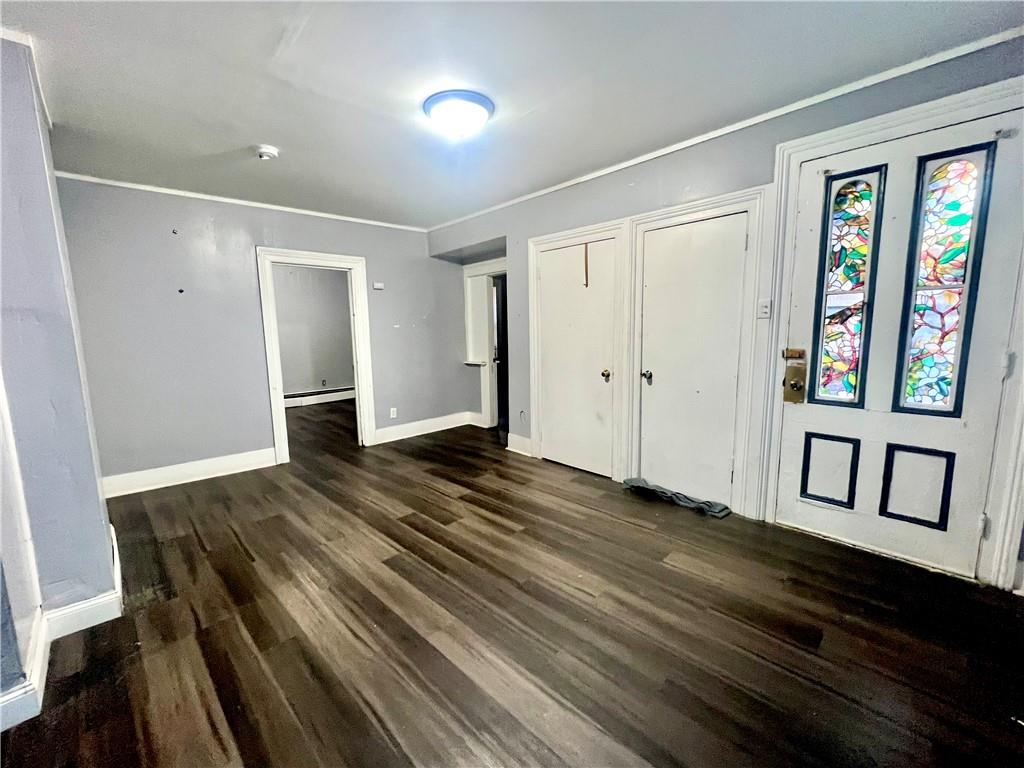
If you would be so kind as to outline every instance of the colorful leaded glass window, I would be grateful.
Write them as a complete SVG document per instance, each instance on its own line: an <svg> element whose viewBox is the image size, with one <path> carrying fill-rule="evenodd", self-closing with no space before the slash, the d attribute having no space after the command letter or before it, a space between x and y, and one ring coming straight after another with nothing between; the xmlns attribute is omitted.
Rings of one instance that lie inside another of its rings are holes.
<svg viewBox="0 0 1024 768"><path fill-rule="evenodd" d="M912 279L905 333L906 343L899 384L902 388L899 405L906 409L950 411L955 409L958 371L964 352L964 324L969 296L970 275L976 268L979 229L984 213L981 209L988 158L986 147L974 151L921 160L916 236L911 256Z"/></svg>
<svg viewBox="0 0 1024 768"><path fill-rule="evenodd" d="M814 400L855 406L860 400L860 381L864 367L866 330L868 315L866 311L874 235L873 231L884 168L864 170L854 176L830 177L827 182L826 215L827 241L823 240L823 268L818 303L817 381Z"/></svg>

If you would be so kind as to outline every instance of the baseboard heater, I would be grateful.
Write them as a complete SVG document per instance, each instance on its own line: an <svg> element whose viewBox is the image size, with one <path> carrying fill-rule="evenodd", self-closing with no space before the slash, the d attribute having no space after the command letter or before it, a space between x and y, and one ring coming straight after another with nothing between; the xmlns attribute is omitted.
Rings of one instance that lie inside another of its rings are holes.
<svg viewBox="0 0 1024 768"><path fill-rule="evenodd" d="M286 394L284 396L285 399L290 399L294 398L307 397L345 392L354 391L354 386L344 387L303 392Z"/></svg>

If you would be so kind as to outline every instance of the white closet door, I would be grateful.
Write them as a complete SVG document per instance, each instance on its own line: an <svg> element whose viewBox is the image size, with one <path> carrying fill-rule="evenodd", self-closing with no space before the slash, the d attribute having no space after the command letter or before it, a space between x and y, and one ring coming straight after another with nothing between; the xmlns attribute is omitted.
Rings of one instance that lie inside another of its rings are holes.
<svg viewBox="0 0 1024 768"><path fill-rule="evenodd" d="M731 494L740 335L743 267L747 227L746 212L646 232L643 246L642 370L651 376L640 381L641 403L641 432L640 453L641 475L650 482L705 500L730 503Z"/></svg>
<svg viewBox="0 0 1024 768"><path fill-rule="evenodd" d="M541 381L541 455L545 458L607 476L611 475L613 447L613 384L602 373L613 369L614 239L544 251L538 253Z"/></svg>

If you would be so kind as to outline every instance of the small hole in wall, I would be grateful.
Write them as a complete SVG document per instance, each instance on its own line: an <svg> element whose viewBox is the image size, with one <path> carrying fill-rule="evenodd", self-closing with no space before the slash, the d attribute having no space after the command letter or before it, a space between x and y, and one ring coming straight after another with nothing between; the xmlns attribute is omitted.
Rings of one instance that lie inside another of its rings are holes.
<svg viewBox="0 0 1024 768"><path fill-rule="evenodd" d="M178 230L176 229L172 229L172 234L176 235L178 234Z"/></svg>
<svg viewBox="0 0 1024 768"><path fill-rule="evenodd" d="M182 294L184 291L184 289L180 289L179 287L178 292L180 294Z"/></svg>

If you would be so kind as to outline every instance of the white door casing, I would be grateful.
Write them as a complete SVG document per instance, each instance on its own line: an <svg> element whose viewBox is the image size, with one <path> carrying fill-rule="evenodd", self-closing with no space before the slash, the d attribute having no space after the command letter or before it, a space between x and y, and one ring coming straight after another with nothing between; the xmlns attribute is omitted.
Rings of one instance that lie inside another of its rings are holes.
<svg viewBox="0 0 1024 768"><path fill-rule="evenodd" d="M349 306L352 313L352 336L358 441L362 445L376 444L376 432L365 259L360 257L291 250L259 246L256 249L261 307L262 312L276 462L280 464L289 462L288 436L277 323L272 264L285 264L324 269L340 269L348 272Z"/></svg>
<svg viewBox="0 0 1024 768"><path fill-rule="evenodd" d="M997 131L1010 131L1021 122L1019 111L901 138L805 162L800 167L792 271L787 347L808 350L808 393L821 401L783 405L776 521L969 577L975 576L981 527L978 521L986 506L1021 251L1021 137L996 141ZM920 158L990 143L996 142L987 221L983 222L980 195L973 238L984 228L984 242L974 238L969 252L966 294L975 314L969 338L958 338L958 368L954 369L952 406L960 389L962 413L907 412L894 392L904 387L896 374L908 349L900 330L909 314L908 268L917 255L915 228L919 176L930 174L939 162L960 156L984 163L987 150L975 149L941 160L918 162ZM818 371L815 331L828 299L817 296L824 278L820 251L829 246L825 206L830 206L839 184L861 178L881 193L881 215L873 221L868 276L864 289L866 354L858 381L856 406L840 405L817 393ZM976 295L969 286L976 279Z"/></svg>
<svg viewBox="0 0 1024 768"><path fill-rule="evenodd" d="M481 408L477 426L488 428L496 426L498 421L496 366L493 361L494 308L492 276L507 274L507 257L502 257L463 266L463 274L466 330L466 365L480 368Z"/></svg>
<svg viewBox="0 0 1024 768"><path fill-rule="evenodd" d="M748 216L745 211L646 231L639 265L642 275L641 369L650 376L641 376L640 473L647 481L701 499L731 504L736 425L740 343L744 316L744 279Z"/></svg>

